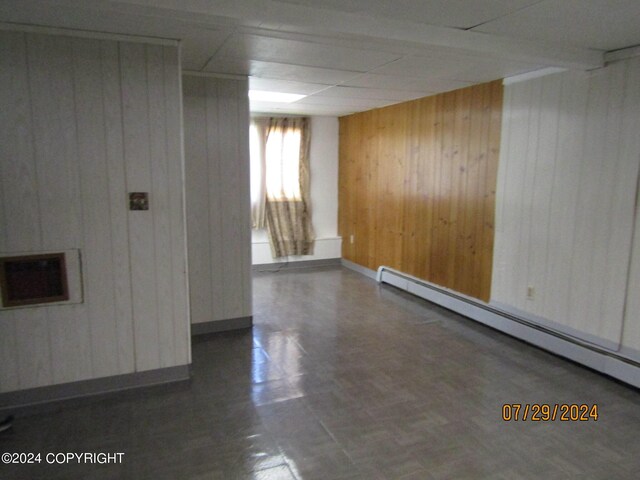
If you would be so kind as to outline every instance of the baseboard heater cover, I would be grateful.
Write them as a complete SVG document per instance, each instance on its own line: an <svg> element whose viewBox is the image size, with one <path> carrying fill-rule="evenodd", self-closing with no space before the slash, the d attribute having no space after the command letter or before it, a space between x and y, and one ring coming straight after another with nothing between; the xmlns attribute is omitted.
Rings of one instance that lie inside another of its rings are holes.
<svg viewBox="0 0 640 480"><path fill-rule="evenodd" d="M640 363L594 345L590 344L501 310L467 296L434 285L389 267L379 266L375 276L377 283L386 283L455 312L536 346L581 364L629 384L640 388Z"/></svg>

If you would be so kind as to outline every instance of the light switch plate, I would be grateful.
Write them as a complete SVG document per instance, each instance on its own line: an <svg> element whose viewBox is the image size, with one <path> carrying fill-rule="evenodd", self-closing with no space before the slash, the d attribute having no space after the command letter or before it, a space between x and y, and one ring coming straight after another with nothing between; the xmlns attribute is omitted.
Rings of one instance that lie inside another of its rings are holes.
<svg viewBox="0 0 640 480"><path fill-rule="evenodd" d="M149 210L149 203L148 192L129 192L129 210L136 211Z"/></svg>

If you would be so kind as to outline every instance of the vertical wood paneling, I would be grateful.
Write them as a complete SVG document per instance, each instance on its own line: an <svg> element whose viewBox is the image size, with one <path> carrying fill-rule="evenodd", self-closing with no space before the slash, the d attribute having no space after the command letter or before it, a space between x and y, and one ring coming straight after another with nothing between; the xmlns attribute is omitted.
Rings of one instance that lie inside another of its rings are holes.
<svg viewBox="0 0 640 480"><path fill-rule="evenodd" d="M452 229L449 245L449 251L454 252L455 260L448 270L448 277L456 279L458 289L468 291L469 287L466 280L471 277L472 269L467 273L467 265L464 257L473 253L467 247L466 240L470 234L467 228L467 218L471 211L471 205L475 200L472 187L467 181L469 172L470 127L471 105L471 92L466 89L456 91L456 105L454 139L454 157L451 163L454 167L454 181L453 185L455 201L451 205L451 218L456 227Z"/></svg>
<svg viewBox="0 0 640 480"><path fill-rule="evenodd" d="M147 63L147 46L140 44L121 44L120 49L120 61L123 103L124 154L125 159L127 188L129 192L150 192L150 211L129 211L128 229L130 238L129 245L131 260L131 274L136 362L137 369L146 370L160 363L159 333L157 319L159 315L156 290L157 278L156 256L154 236L154 214L157 203L156 195L163 195L159 192L152 192L152 177L150 151L150 127Z"/></svg>
<svg viewBox="0 0 640 480"><path fill-rule="evenodd" d="M494 201L502 99L501 82L486 84L341 118L340 123L340 171L339 202L340 232L343 237L343 257L372 269L386 265L432 282L487 301L490 292L493 239ZM350 243L350 235L354 235L354 244Z"/></svg>
<svg viewBox="0 0 640 480"><path fill-rule="evenodd" d="M419 195L418 190L419 151L420 119L420 111L418 102L407 104L406 150L405 154L406 164L402 172L404 176L404 188L407 193L407 195L414 198ZM402 224L407 226L402 238L402 251L410 252L401 259L403 271L410 267L411 264L420 264L417 260L418 250L416 247L417 238L416 233L420 226L419 222L410 222L409 219L419 216L418 209L419 202L415 201L404 205L403 211Z"/></svg>
<svg viewBox="0 0 640 480"><path fill-rule="evenodd" d="M78 198L79 187L73 73L71 39L66 37L51 37L44 35L27 35L30 78L30 89L34 106L33 110L34 130L42 133L35 137L36 163L37 176L40 186L46 182L48 188L39 190L39 201L41 234L51 248L63 248L78 241L81 229L81 204L73 201Z"/></svg>
<svg viewBox="0 0 640 480"><path fill-rule="evenodd" d="M595 71L590 80L589 94L587 101L586 120L580 166L575 172L579 186L574 218L574 239L570 264L570 289L568 299L569 310L566 322L573 328L580 328L580 323L589 316L589 311L594 306L591 302L581 301L595 294L592 283L592 274L599 274L592 271L593 262L592 255L599 248L606 248L606 243L595 244L599 224L607 220L603 212L598 212L598 204L605 204L607 200L604 195L604 183L602 161L607 153L604 149L604 138L606 134L606 120L609 89L607 83L608 79L608 71ZM537 103L530 110L538 110ZM610 165L616 165L614 160ZM589 261L583 260L589 257Z"/></svg>
<svg viewBox="0 0 640 480"><path fill-rule="evenodd" d="M0 238L3 251L39 249L41 240L40 229L40 216L38 202L37 179L35 168L35 150L33 140L32 104L29 92L29 76L28 72L26 35L18 33L0 32L1 65L0 72L3 88L0 89L0 98L4 107L0 119L2 128L0 130L0 147L2 155L0 182L3 186L3 206L5 227Z"/></svg>
<svg viewBox="0 0 640 480"><path fill-rule="evenodd" d="M154 194L153 205L153 237L155 249L156 283L155 281L160 365L165 366L173 365L175 361L175 345L173 315L173 297L174 281L172 276L170 206L170 181L167 151L167 132L165 103L154 99L165 99L164 46L146 46L148 88L150 161L152 190Z"/></svg>
<svg viewBox="0 0 640 480"><path fill-rule="evenodd" d="M169 188L169 203L171 243L171 272L172 284L175 363L179 365L191 362L191 351L190 318L188 296L186 227L185 194L185 174L184 169L182 91L180 68L180 50L176 47L164 46L163 51L163 67L166 141L165 145L168 164Z"/></svg>
<svg viewBox="0 0 640 480"><path fill-rule="evenodd" d="M203 191L207 195L205 204L208 215L207 227L210 252L205 254L211 279L211 290L205 293L208 298L209 306L204 311L208 315L199 321L206 321L229 318L224 297L224 278L223 267L224 245L225 240L222 220L223 208L222 184L226 181L221 177L221 164L223 160L221 150L220 122L225 120L219 118L220 108L219 82L215 81L205 81L205 124L206 128L205 137L208 182ZM185 125L185 140L189 141L190 126ZM195 195L195 191L188 187L187 195ZM191 281L197 281L194 276ZM190 159L186 157L186 163Z"/></svg>
<svg viewBox="0 0 640 480"><path fill-rule="evenodd" d="M353 179L351 152L357 150L351 146L355 140L359 140L361 136L353 134L353 127L356 122L353 118L351 121L341 121L339 129L339 141L338 154L340 159L340 163L338 179L338 230L343 234L342 247L342 253L343 257L353 258L353 249L349 233L354 231L353 226L351 222L354 217L352 213L352 209L355 203L351 198L356 189L351 188L347 188L348 183L347 178Z"/></svg>
<svg viewBox="0 0 640 480"><path fill-rule="evenodd" d="M239 315L234 312L243 312L243 264L242 253L245 251L240 242L244 237L242 233L247 223L247 211L241 209L244 204L240 196L243 191L241 185L245 182L240 177L240 173L245 170L239 167L243 160L239 156L239 138L245 133L238 130L238 82L230 79L218 79L218 139L220 159L219 168L219 180L216 185L220 196L221 231L217 234L220 239L221 252L222 294L224 301L224 318L233 318ZM235 208L223 207L223 205L235 205Z"/></svg>
<svg viewBox="0 0 640 480"><path fill-rule="evenodd" d="M39 189L39 204L42 245L50 249L61 249L82 245L81 216L81 203L76 201L79 196L78 166L73 77L73 65L71 39L63 37L51 38L44 35L27 35L27 54L30 80L29 84L33 105L33 129L41 134L34 137L35 151L35 167ZM91 374L91 359L84 348L73 349L73 345L87 345L90 340L87 321L80 321L78 309L84 307L64 306L56 308L42 308L40 312L28 312L39 317L37 324L34 319L30 327L41 332L37 342L29 342L31 351L25 361L37 360L38 364L29 366L29 370L42 371L37 376L37 385L45 385L50 379L57 384L76 378L88 378ZM49 348L40 350L39 345L46 335ZM27 332L19 330L19 335L26 340L29 336ZM53 368L52 364L59 364L60 368Z"/></svg>
<svg viewBox="0 0 640 480"><path fill-rule="evenodd" d="M211 295L215 294L212 287L211 269L210 264L211 247L209 231L209 165L207 161L207 131L205 95L205 82L203 78L186 76L183 81L185 138L185 172L188 189L186 196L187 203L188 251L190 286L189 291L192 322L208 318L211 310ZM193 195L189 191L207 193L200 195Z"/></svg>
<svg viewBox="0 0 640 480"><path fill-rule="evenodd" d="M182 158L180 143L180 96L177 48L0 31L0 136L0 179L2 196L0 252L8 253L79 249L82 257L83 304L24 308L0 311L0 392L185 364L189 361L188 324L186 293ZM151 207L150 212L128 212L127 191L150 191Z"/></svg>
<svg viewBox="0 0 640 480"><path fill-rule="evenodd" d="M635 358L640 358L640 196L638 194L636 204L635 226L632 250L632 257L629 275L629 281L626 287L626 293L627 295L623 331L622 346L635 354Z"/></svg>
<svg viewBox="0 0 640 480"><path fill-rule="evenodd" d="M31 99L29 93L29 81L27 61L26 34L0 32L0 102L2 114L0 116L0 182L2 186L2 230L0 237L2 252L38 249L41 245L37 188L37 180L35 168L35 154L32 135ZM22 317L16 311L7 311L0 315L0 356L2 363L0 370L0 389L4 391L19 389L26 369L21 367L20 359L29 353L27 349L22 356L19 335L23 333ZM49 345L45 338L44 349L48 352Z"/></svg>
<svg viewBox="0 0 640 480"><path fill-rule="evenodd" d="M94 219L108 219L110 215L109 188L106 154L103 95L102 90L102 42L73 39L73 65L76 104L78 157L79 161L83 225L91 225ZM116 314L113 299L113 254L110 233L110 222L102 221L92 227L83 229L83 270L85 290L86 314L89 320L90 340L80 344L88 346L89 362L83 362L91 368L91 356L96 361L92 371L99 376L113 375L119 373L117 345L118 341L115 322L105 322L103 318L114 318Z"/></svg>
<svg viewBox="0 0 640 480"><path fill-rule="evenodd" d="M191 316L192 323L197 323L251 316L251 284L250 215L247 81L184 76L184 115L187 217Z"/></svg>
<svg viewBox="0 0 640 480"><path fill-rule="evenodd" d="M242 301L242 316L252 316L252 279L250 274L252 262L251 255L251 232L250 225L242 220L245 216L241 212L250 212L251 208L250 181L250 161L239 162L238 199L238 206L240 214L239 223L240 233L239 250L242 272L240 287L243 294ZM250 119L248 95L244 95L248 90L248 79L237 81L237 98L238 104L237 109L238 121L237 132L248 132ZM250 159L250 148L248 135L238 135L238 158Z"/></svg>
<svg viewBox="0 0 640 480"><path fill-rule="evenodd" d="M439 261L447 254L442 249L442 239L446 235L443 214L445 194L443 185L441 181L443 170L444 128L445 108L445 95L439 95L433 98L435 105L433 120L435 136L432 143L425 145L425 149L433 151L427 159L433 167L433 175L427 179L427 188L433 192L432 221L429 234L431 248L428 252L430 269L426 272L423 278L429 279L434 283L444 283L442 268L443 262Z"/></svg>
<svg viewBox="0 0 640 480"><path fill-rule="evenodd" d="M591 287L588 292L600 291L600 314L597 318L599 336L606 337L609 327L608 315L613 313L623 316L629 265L631 256L630 252L634 218L634 201L637 195L637 183L632 180L640 170L640 143L629 144L625 137L637 137L637 126L640 119L640 97L637 86L640 76L632 77L625 76L630 69L630 62L620 62L610 65L610 76L607 87L609 91L608 97L603 155L600 166L601 188L606 192L611 192L596 207L595 215L599 218L607 218L608 221L599 223L592 233L596 245L607 245L607 255L594 258L591 271ZM604 290L600 290L600 272L604 272ZM625 265L624 276L617 271L618 265ZM609 157L615 157L614 168L609 168ZM622 229L625 235L616 235L618 229ZM618 190L618 185L622 185L624 190ZM635 154L636 162L632 161Z"/></svg>
<svg viewBox="0 0 640 480"><path fill-rule="evenodd" d="M404 112L401 106L395 106L379 111L380 119L377 132L377 160L380 165L385 165L385 175L379 175L377 179L376 191L382 193L374 197L377 216L378 241L375 248L375 256L383 265L397 265L401 254L402 207L401 198L404 163ZM397 137L403 142L401 146L397 144Z"/></svg>
<svg viewBox="0 0 640 480"><path fill-rule="evenodd" d="M537 188L533 191L531 224L537 227L529 230L529 235L533 236L532 243L545 246L539 258L529 257L527 269L534 285L538 285L545 281L548 258L550 233L549 228L549 211L556 206L550 201L554 193L555 163L548 159L553 159L558 148L558 132L560 117L560 112L557 106L562 94L562 78L558 76L549 76L544 78L542 86L540 125L540 133L537 147L539 155L537 159L535 184ZM549 292L545 290L538 293L541 299Z"/></svg>
<svg viewBox="0 0 640 480"><path fill-rule="evenodd" d="M19 389L19 375L17 341L16 323L15 314L0 316L0 360L3 366L0 370L0 391L7 391Z"/></svg>
<svg viewBox="0 0 640 480"><path fill-rule="evenodd" d="M104 111L104 138L109 197L109 213L110 239L113 253L112 264L113 276L110 281L112 290L117 338L116 348L119 373L129 373L135 371L135 362L132 295L130 269L129 235L128 226L126 175L123 155L124 151L120 71L119 62L119 45L114 42L103 42L101 46L101 56L102 100ZM99 331L91 330L95 342L101 341L96 335Z"/></svg>
<svg viewBox="0 0 640 480"><path fill-rule="evenodd" d="M567 299L571 288L570 281L570 269L557 267L566 264L572 255L574 234L574 218L578 192L577 172L580 168L582 143L585 125L588 89L588 83L585 73L578 72L561 76L562 82L560 87L561 95L559 108L560 114L558 133L558 147L554 156L547 158L554 166L553 194L549 216L549 236L546 243L548 263L545 270L545 288L538 290L541 295L539 302L529 302L529 308L533 308L538 303L542 303L539 308L543 318L568 318ZM526 288L526 279L518 281L520 290L512 292L505 298L521 298ZM509 244L510 235L505 235L504 243ZM509 277L512 273L505 271L502 279ZM501 165L506 165L511 162L504 161ZM508 212L508 201L504 210ZM517 217L513 225L517 227Z"/></svg>
<svg viewBox="0 0 640 480"><path fill-rule="evenodd" d="M615 63L591 73L569 72L509 85L506 89L507 102L504 113L505 133L501 158L494 279L492 301L535 315L559 328L614 349L620 344L640 154L640 149L630 126L639 124L637 84L640 78L627 74L639 59ZM534 298L527 298L527 287L535 288Z"/></svg>
<svg viewBox="0 0 640 480"><path fill-rule="evenodd" d="M354 207L355 215L352 220L355 226L354 230L355 234L353 247L357 253L362 249L361 261L370 262L377 258L379 227L382 232L382 222L379 218L377 207L378 198L377 194L378 190L380 159L378 155L379 145L377 138L377 126L381 111L375 110L365 114L358 127L364 135L361 139L360 146L365 154L365 163L360 162L358 150L353 151L352 160L357 173L357 178L361 179L360 188L356 190L356 203ZM361 214L367 219L360 229L360 222ZM367 238L372 239L367 248Z"/></svg>
<svg viewBox="0 0 640 480"><path fill-rule="evenodd" d="M471 154L468 160L466 213L465 218L466 228L464 248L466 253L476 258L482 250L485 242L484 227L484 215L485 205L490 197L484 198L482 202L473 201L485 194L485 187L487 182L488 166L485 160L491 153L487 151L489 143L490 122L484 121L484 110L490 107L491 93L489 85L484 85L482 94L472 96L471 102L469 134L469 147ZM468 289L477 284L482 285L484 268L481 262L475 262L465 278L466 282L464 288ZM486 208L492 208L492 204L488 204ZM485 285L480 289L486 289Z"/></svg>
<svg viewBox="0 0 640 480"><path fill-rule="evenodd" d="M640 358L640 191L636 191L635 232L633 238L632 253L628 284L626 286L626 304L624 321L623 346L635 352L636 358ZM620 143L620 154L623 158L636 152L640 151L640 137L637 133L638 118L640 118L640 90L637 85L640 78L640 59L636 58L627 65L623 114L621 129L622 139ZM618 172L616 183L621 176L631 174L622 169ZM623 219L624 212L616 212L616 216L621 216ZM640 190L640 173L637 184ZM614 273L610 268L607 275ZM613 248L621 248L617 244Z"/></svg>
<svg viewBox="0 0 640 480"><path fill-rule="evenodd" d="M540 104L542 94L541 83L531 84L522 107L526 109L526 121L522 130L522 143L516 143L513 149L523 149L521 155L523 159L521 166L521 177L518 189L513 192L518 201L519 209L516 217L517 221L516 225L518 238L513 251L515 255L514 262L510 267L514 271L527 272L528 263L528 257L518 252L527 251L531 242L531 236L533 228L532 221L532 201L535 183L538 142L540 123L540 110L528 108L531 104ZM518 288L526 290L526 285L515 284Z"/></svg>

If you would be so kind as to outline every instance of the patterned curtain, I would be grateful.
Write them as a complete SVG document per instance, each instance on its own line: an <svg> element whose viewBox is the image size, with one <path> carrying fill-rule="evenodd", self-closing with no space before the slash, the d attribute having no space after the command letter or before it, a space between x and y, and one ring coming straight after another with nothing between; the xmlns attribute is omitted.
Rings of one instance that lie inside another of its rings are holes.
<svg viewBox="0 0 640 480"><path fill-rule="evenodd" d="M309 194L309 147L310 135L308 118L277 118L271 117L267 128L265 154L266 172L266 192L265 217L273 258L295 255L313 255L314 237L311 221Z"/></svg>

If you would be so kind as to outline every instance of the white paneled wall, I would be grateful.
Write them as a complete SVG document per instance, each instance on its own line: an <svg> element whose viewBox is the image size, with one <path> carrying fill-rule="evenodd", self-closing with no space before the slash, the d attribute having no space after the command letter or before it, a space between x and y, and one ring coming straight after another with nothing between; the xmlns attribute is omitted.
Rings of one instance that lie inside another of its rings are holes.
<svg viewBox="0 0 640 480"><path fill-rule="evenodd" d="M252 315L251 272L249 146L248 80L242 80L185 76L183 80L187 218L191 316L192 324L246 317Z"/></svg>
<svg viewBox="0 0 640 480"><path fill-rule="evenodd" d="M178 47L0 31L0 253L9 253L75 249L81 250L84 304L25 308L0 311L0 392L189 364L190 358L186 271L186 245L183 208L183 181L180 133L180 87ZM128 191L147 191L150 196L150 211L128 211Z"/></svg>
<svg viewBox="0 0 640 480"><path fill-rule="evenodd" d="M631 265L627 290L627 299L624 322L623 339L622 343L624 348L628 350L636 358L640 358L640 193L637 198L634 240L633 245Z"/></svg>
<svg viewBox="0 0 640 480"><path fill-rule="evenodd" d="M506 85L501 152L498 181L492 303L527 313L557 328L614 349L620 345L634 218L634 213L640 156L640 134L640 58L612 64L592 72L568 72Z"/></svg>

